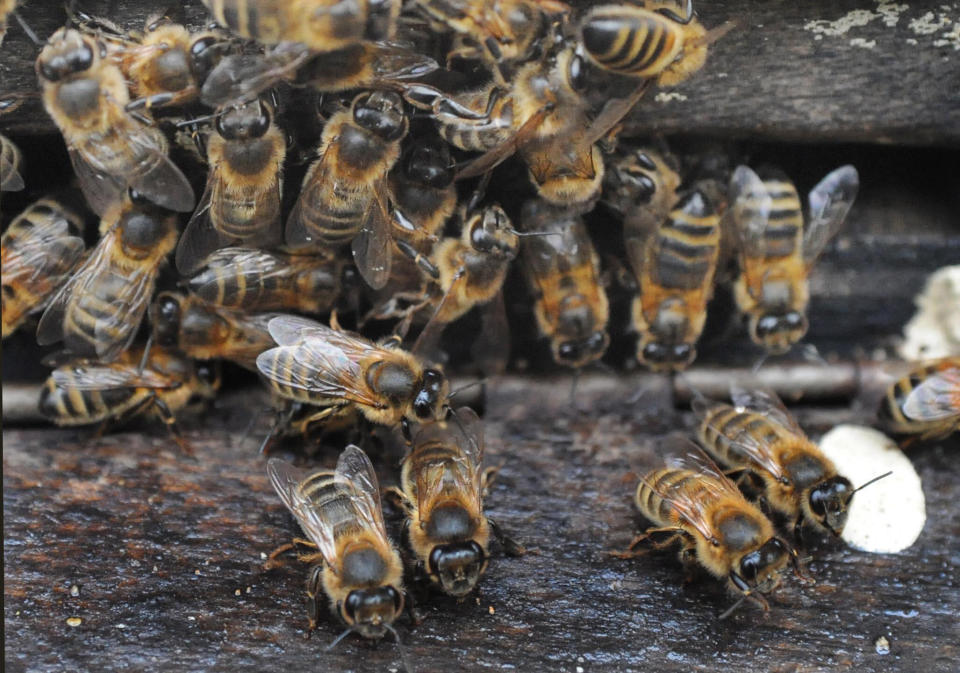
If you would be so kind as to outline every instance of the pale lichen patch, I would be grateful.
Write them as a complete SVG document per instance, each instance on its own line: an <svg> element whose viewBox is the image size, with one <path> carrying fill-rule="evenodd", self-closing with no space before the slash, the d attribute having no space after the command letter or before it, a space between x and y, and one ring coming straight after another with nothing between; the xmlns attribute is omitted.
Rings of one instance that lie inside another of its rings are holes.
<svg viewBox="0 0 960 673"><path fill-rule="evenodd" d="M659 103L667 103L673 101L685 101L689 98L682 93L674 92L659 92L654 98L655 101Z"/></svg>
<svg viewBox="0 0 960 673"><path fill-rule="evenodd" d="M921 16L910 20L908 26L911 31L919 35L930 35L948 26L952 23L948 17L943 15L935 15L934 12L927 12Z"/></svg>
<svg viewBox="0 0 960 673"><path fill-rule="evenodd" d="M876 47L876 40L867 40L863 38L852 38L850 41L850 45L855 47L859 47L868 49L872 49Z"/></svg>

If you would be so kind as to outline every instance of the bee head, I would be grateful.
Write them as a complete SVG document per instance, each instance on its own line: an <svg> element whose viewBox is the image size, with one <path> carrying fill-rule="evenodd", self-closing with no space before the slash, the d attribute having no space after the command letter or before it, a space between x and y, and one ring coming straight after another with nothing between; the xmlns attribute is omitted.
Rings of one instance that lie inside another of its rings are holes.
<svg viewBox="0 0 960 673"><path fill-rule="evenodd" d="M404 136L408 127L408 122L405 114L401 97L395 92L376 91L376 92L361 94L354 99L352 108L354 121L361 127L387 141L395 141Z"/></svg>
<svg viewBox="0 0 960 673"><path fill-rule="evenodd" d="M696 349L690 344L684 343L670 344L653 341L646 343L639 348L638 358L653 371L670 371L683 369L691 363L696 358Z"/></svg>
<svg viewBox="0 0 960 673"><path fill-rule="evenodd" d="M404 602L402 594L394 586L380 586L352 590L339 606L340 615L344 622L351 626L365 638L378 639L383 637L392 623L402 611Z"/></svg>
<svg viewBox="0 0 960 673"><path fill-rule="evenodd" d="M777 538L771 538L759 548L743 556L740 561L738 569L738 576L746 583L747 588L740 586L738 580L733 578L734 584L743 591L748 590L760 590L762 594L775 587L779 580L779 572L788 562L790 558L790 551L786 544Z"/></svg>
<svg viewBox="0 0 960 673"><path fill-rule="evenodd" d="M52 35L42 50L37 60L37 71L42 78L50 82L57 82L70 75L85 71L92 67L99 49L91 39L85 38L78 30L61 28Z"/></svg>
<svg viewBox="0 0 960 673"><path fill-rule="evenodd" d="M447 144L438 142L419 143L408 153L404 166L405 174L411 181L435 188L440 189L447 187L453 182L454 176L453 164Z"/></svg>
<svg viewBox="0 0 960 673"><path fill-rule="evenodd" d="M209 74L217 64L225 52L222 42L212 35L208 35L199 38L191 44L189 57L190 69L195 79L199 83L204 82Z"/></svg>
<svg viewBox="0 0 960 673"><path fill-rule="evenodd" d="M216 129L220 136L228 140L236 140L260 138L266 133L270 126L271 118L269 107L259 100L234 107L226 110L216 118Z"/></svg>
<svg viewBox="0 0 960 673"><path fill-rule="evenodd" d="M478 252L510 260L516 257L519 249L519 238L513 230L509 219L503 209L498 205L494 204L484 209L482 213L472 218L468 228L472 248Z"/></svg>
<svg viewBox="0 0 960 673"><path fill-rule="evenodd" d="M413 402L413 409L417 420L421 421L431 419L438 419L442 418L447 403L449 384L443 373L437 369L430 368L425 369Z"/></svg>
<svg viewBox="0 0 960 673"><path fill-rule="evenodd" d="M431 578L439 583L445 593L459 598L468 594L473 590L487 566L488 559L482 547L474 540L450 543L435 546L429 555L428 568Z"/></svg>
<svg viewBox="0 0 960 673"><path fill-rule="evenodd" d="M557 342L554 349L554 358L557 363L569 367L578 368L600 358L605 352L609 344L609 336L604 329L593 333L583 339L571 339Z"/></svg>
<svg viewBox="0 0 960 673"><path fill-rule="evenodd" d="M853 494L854 490L850 481L843 476L835 476L818 484L811 489L808 498L808 504L814 520L838 536L842 533L848 514L848 506Z"/></svg>
<svg viewBox="0 0 960 673"><path fill-rule="evenodd" d="M781 313L767 313L757 316L752 316L750 322L750 334L755 343L760 344L773 353L777 354L786 352L806 334L808 327L808 323L806 317L798 311L791 310Z"/></svg>
<svg viewBox="0 0 960 673"><path fill-rule="evenodd" d="M153 325L153 334L155 343L160 346L168 348L176 348L179 342L179 333L182 317L181 296L167 291L159 294L152 309L151 318Z"/></svg>

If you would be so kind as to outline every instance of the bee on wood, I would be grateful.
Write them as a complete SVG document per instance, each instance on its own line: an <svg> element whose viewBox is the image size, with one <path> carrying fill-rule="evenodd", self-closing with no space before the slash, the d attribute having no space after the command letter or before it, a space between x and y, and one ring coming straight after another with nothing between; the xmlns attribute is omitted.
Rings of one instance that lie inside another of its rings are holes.
<svg viewBox="0 0 960 673"><path fill-rule="evenodd" d="M25 186L22 175L23 167L23 158L20 149L9 139L0 133L0 192L21 191Z"/></svg>
<svg viewBox="0 0 960 673"><path fill-rule="evenodd" d="M221 110L216 116L214 133L210 135L207 145L207 159L209 166L207 185L196 210L179 241L175 258L177 269L186 276L195 272L211 252L226 247L272 248L282 244L281 203L282 170L286 152L286 141L283 133L276 124L270 106L260 100Z"/></svg>
<svg viewBox="0 0 960 673"><path fill-rule="evenodd" d="M317 52L329 52L358 42L388 40L393 36L402 4L397 0L202 0L204 4L219 24L241 37L253 39L263 44L273 45L283 42L299 42Z"/></svg>
<svg viewBox="0 0 960 673"><path fill-rule="evenodd" d="M653 229L644 232L625 226L625 245L639 291L632 304L632 326L639 336L636 358L655 371L678 371L687 367L696 357L696 345L705 324L707 305L712 295L721 242L720 218L707 198L700 192L695 190L682 197L674 206L665 220Z"/></svg>
<svg viewBox="0 0 960 673"><path fill-rule="evenodd" d="M124 107L130 102L126 84L121 70L107 58L104 45L74 29L61 28L51 36L36 62L45 108L63 135L82 190L92 210L102 216L120 200L128 188L134 189L145 198L167 209L182 212L192 211L194 204L194 194L188 181L167 156L168 142L157 126L146 124L131 115Z"/></svg>
<svg viewBox="0 0 960 673"><path fill-rule="evenodd" d="M307 473L276 457L269 460L267 470L271 483L285 505L296 518L309 540L295 538L294 543L281 546L271 554L268 564L272 564L279 555L300 543L317 551L300 559L313 564L307 580L309 627L315 629L322 609L323 594L327 597L331 609L349 628L334 644L353 631L368 639L380 639L389 631L399 641L393 624L404 608L403 567L399 553L388 537L384 524L377 478L370 460L362 450L350 444L340 456L335 471L323 470Z"/></svg>
<svg viewBox="0 0 960 673"><path fill-rule="evenodd" d="M489 561L489 545L492 526L482 510L486 479L482 466L484 445L481 421L473 411L465 407L456 411L456 418L424 425L415 436L409 454L404 458L401 475L401 488L391 490L397 495L408 518L407 535L419 565L426 575L446 593L461 599L472 591L485 571Z"/></svg>
<svg viewBox="0 0 960 673"><path fill-rule="evenodd" d="M332 256L318 255L295 255L242 248L223 248L208 256L196 274L187 281L188 288L202 299L224 307L249 311L285 310L313 314L329 313L346 288L352 285L355 272L349 262Z"/></svg>
<svg viewBox="0 0 960 673"><path fill-rule="evenodd" d="M406 437L410 437L409 423L442 418L449 408L449 384L442 371L427 365L412 354L399 348L395 340L378 344L356 335L309 320L293 316L280 316L269 321L268 329L278 346L262 353L257 359L257 367L266 378L271 389L284 398L322 408L311 421L317 421L349 411L359 411L371 424L391 426L400 423Z"/></svg>
<svg viewBox="0 0 960 673"><path fill-rule="evenodd" d="M881 419L894 433L918 436L919 440L943 439L960 429L960 357L947 357L917 366L887 389L880 412Z"/></svg>
<svg viewBox="0 0 960 673"><path fill-rule="evenodd" d="M523 205L520 228L526 232L543 232L547 235L525 237L521 246L523 270L535 301L534 310L540 334L549 339L554 361L562 365L578 368L599 360L605 352L610 342L607 326L609 315L608 299L602 282L599 260L581 217L568 209L558 209L543 201L532 200Z"/></svg>
<svg viewBox="0 0 960 673"><path fill-rule="evenodd" d="M153 342L162 347L176 349L196 360L226 359L257 372L256 356L275 345L267 329L268 322L278 314L252 314L211 304L193 295L165 292L159 294L151 307L150 315L153 331Z"/></svg>
<svg viewBox="0 0 960 673"><path fill-rule="evenodd" d="M45 345L63 340L67 350L80 356L95 358L108 362L116 359L133 340L152 296L158 271L177 242L177 214L158 207L131 190L131 194L113 206L102 219L100 227L101 237L96 247L56 294L40 319L37 332L38 343Z"/></svg>
<svg viewBox="0 0 960 673"><path fill-rule="evenodd" d="M772 509L789 517L796 538L800 539L802 527L806 523L839 537L845 526L853 494L875 480L854 489L850 481L838 473L835 466L804 433L774 392L766 390L746 390L731 385L733 406L696 396L691 405L698 420L698 439L711 455L731 469L750 473L761 480L764 498Z"/></svg>
<svg viewBox="0 0 960 673"><path fill-rule="evenodd" d="M855 199L859 185L858 173L853 166L847 165L832 171L817 184L810 193L806 227L796 187L779 171L764 181L750 168L739 165L730 180L729 214L738 251L740 271L734 285L734 293L739 308L748 317L750 338L771 353L785 353L804 336L808 328L806 312L809 301L808 277L816 260L843 223Z"/></svg>
<svg viewBox="0 0 960 673"><path fill-rule="evenodd" d="M144 367L139 366L143 356L142 349L133 349L124 353L115 363L104 363L87 359L74 360L53 370L41 391L39 407L41 413L59 426L74 426L117 421L149 413L156 414L164 423L180 446L187 452L191 453L176 424L176 414L196 400L213 399L220 384L218 371L205 364L195 365L192 361L170 351L153 346Z"/></svg>
<svg viewBox="0 0 960 673"><path fill-rule="evenodd" d="M44 198L31 205L13 220L0 240L0 264L2 279L2 335L5 339L20 326L30 313L44 308L53 294L66 280L83 253L85 246L82 238L83 222L78 216L52 199Z"/></svg>
<svg viewBox="0 0 960 673"><path fill-rule="evenodd" d="M324 128L319 149L320 158L310 166L304 179L299 197L287 220L285 234L287 244L295 248L310 245L335 246L350 243L360 273L371 287L378 290L388 281L392 254L388 201L387 176L400 154L400 142L409 127L400 96L391 92L359 93L349 109L334 113Z"/></svg>
<svg viewBox="0 0 960 673"><path fill-rule="evenodd" d="M686 0L683 17L676 12L680 9L675 2L654 0L645 2L642 7L627 5L603 5L591 8L581 19L577 27L577 36L585 54L595 66L618 74L641 78L654 78L661 87L673 87L687 79L703 67L706 61L708 46L730 28L724 27L708 33L694 15L692 0Z"/></svg>
<svg viewBox="0 0 960 673"><path fill-rule="evenodd" d="M686 567L698 564L719 580L724 581L730 591L740 595L740 599L719 617L726 618L746 599L752 600L766 610L770 609L766 597L778 587L786 565L792 561L797 574L800 568L796 553L789 544L776 536L773 525L756 506L746 500L734 484L704 455L687 441L683 443L690 447L681 454L668 456L665 467L652 470L642 478L636 489L635 504L642 515L654 525L632 541L627 551L613 554L626 559L644 552L633 551L638 544L658 533L670 533L669 539L655 545L659 548L678 541L681 546L679 558Z"/></svg>

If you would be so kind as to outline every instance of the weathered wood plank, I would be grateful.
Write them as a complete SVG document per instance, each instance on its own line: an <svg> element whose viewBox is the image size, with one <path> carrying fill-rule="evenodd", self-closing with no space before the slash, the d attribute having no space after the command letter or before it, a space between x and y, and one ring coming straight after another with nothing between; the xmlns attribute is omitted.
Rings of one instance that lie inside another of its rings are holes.
<svg viewBox="0 0 960 673"><path fill-rule="evenodd" d="M939 145L960 143L960 34L960 2L931 2L896 3L888 0L827 0L748 2L741 0L697 2L697 10L708 28L733 20L737 27L714 44L707 66L692 79L671 91L661 91L639 105L626 124L626 134L703 132L728 137L826 141L855 141ZM37 87L33 63L38 50L14 23L0 53L0 75L4 90L33 90ZM141 28L145 16L158 8L145 0L88 0L78 4L89 13L103 15L128 28ZM0 121L0 129L17 134L55 131L36 100ZM39 35L45 37L65 21L62 10L54 3L28 2L21 13ZM182 3L189 26L200 27L208 17L197 0Z"/></svg>
<svg viewBox="0 0 960 673"><path fill-rule="evenodd" d="M658 435L690 423L689 415L674 411L664 380L651 379L628 378L586 377L578 388L579 414L567 407L568 379L536 380L504 379L491 386L486 415L490 464L504 464L488 500L489 512L537 552L516 560L495 556L480 595L461 604L434 595L420 602L427 621L413 630L404 622L399 627L417 671L446 671L456 662L464 670L648 671L735 670L762 671L953 671L958 657L960 596L954 569L960 565L960 521L954 509L960 490L959 442L917 447L911 454L923 480L929 519L917 544L899 555L868 555L826 541L811 548L816 585L808 589L788 581L766 615L749 606L723 622L715 618L731 602L715 582L705 579L686 585L673 553L655 553L629 562L610 558L604 552L625 545L639 523L629 504L635 478L623 477L656 464ZM303 566L263 571L261 556L289 538L295 527L268 484L253 440L239 441L256 400L235 393L188 432L197 457L185 458L159 429L115 434L92 442L85 431L5 430L3 436L6 671L240 670L396 670L397 656L389 641L374 646L350 637L329 654L323 649L342 629L330 618L310 640L304 640ZM826 423L868 420L868 412L840 408L824 415L812 409L799 416L808 428L820 431ZM396 454L373 456L384 482L396 480ZM873 641L882 634L890 640L890 655L878 655ZM339 447L325 447L317 459L330 465ZM71 616L82 620L78 627L66 625Z"/></svg>

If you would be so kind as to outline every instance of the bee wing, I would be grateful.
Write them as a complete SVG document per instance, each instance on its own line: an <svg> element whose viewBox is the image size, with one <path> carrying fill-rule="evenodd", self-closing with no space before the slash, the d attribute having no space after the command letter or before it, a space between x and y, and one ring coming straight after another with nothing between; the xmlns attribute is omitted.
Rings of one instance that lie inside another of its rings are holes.
<svg viewBox="0 0 960 673"><path fill-rule="evenodd" d="M539 127L551 110L545 106L539 110L527 120L507 139L471 161L463 168L456 173L455 180L460 180L472 178L485 174L504 161L534 138Z"/></svg>
<svg viewBox="0 0 960 673"><path fill-rule="evenodd" d="M785 428L801 435L805 434L782 401L773 390L762 386L754 387L748 390L743 388L736 384L731 384L730 388L731 398L736 406L744 407L761 413Z"/></svg>
<svg viewBox="0 0 960 673"><path fill-rule="evenodd" d="M376 79L385 81L398 80L415 80L439 69L439 64L433 59L401 44L390 42L378 42L371 45L376 54L374 65L374 71Z"/></svg>
<svg viewBox="0 0 960 673"><path fill-rule="evenodd" d="M453 483L454 490L469 494L478 514L482 512L482 462L484 450L482 424L476 413L467 407L462 407L455 412L456 417L423 425L414 439L414 447L435 442L459 447L462 452L462 458L451 465L445 461L431 464L417 474L417 485L418 507L421 511L428 509L431 501L443 490L444 479L449 477ZM445 465L451 467L448 474Z"/></svg>
<svg viewBox="0 0 960 673"><path fill-rule="evenodd" d="M741 255L752 258L761 258L765 256L765 235L772 206L772 200L759 176L749 167L741 165L737 167L730 179L729 190L729 207L734 233L740 248Z"/></svg>
<svg viewBox="0 0 960 673"><path fill-rule="evenodd" d="M313 55L305 45L299 43L281 42L265 54L233 54L224 57L210 72L205 80L200 93L201 100L205 105L216 108L231 104L253 100L260 94L276 85L281 80L290 78Z"/></svg>
<svg viewBox="0 0 960 673"><path fill-rule="evenodd" d="M324 163L327 159L327 153L334 142L330 142L324 149L320 157L309 167L301 185L301 189L297 199L287 218L284 231L284 238L287 246L298 247L317 244L314 240L314 236L307 221L304 216L304 200L315 198L316 186L328 179L328 170Z"/></svg>
<svg viewBox="0 0 960 673"><path fill-rule="evenodd" d="M219 162L211 166L205 189L197 206L178 242L175 255L175 266L182 275L191 275L201 266L208 255L231 241L222 235L214 226L210 216L211 197L222 178Z"/></svg>
<svg viewBox="0 0 960 673"><path fill-rule="evenodd" d="M200 271L188 281L189 288L205 300L212 301L218 297L220 283L227 281L234 285L247 279L282 275L288 269L276 255L265 251L243 248L232 247L220 249L207 256L199 267Z"/></svg>
<svg viewBox="0 0 960 673"><path fill-rule="evenodd" d="M783 470L779 463L770 452L769 447L757 439L745 429L741 428L734 430L711 422L707 425L729 441L732 449L758 464L775 478L779 478L784 475ZM718 406L725 406L724 404L699 396L694 398L691 406L699 422L704 422L709 412Z"/></svg>
<svg viewBox="0 0 960 673"><path fill-rule="evenodd" d="M97 390L139 388L147 388L160 390L178 388L182 383L152 370L139 371L136 365L102 364L91 361L81 361L54 370L50 375L57 387L67 390Z"/></svg>
<svg viewBox="0 0 960 673"><path fill-rule="evenodd" d="M960 367L948 367L929 376L911 391L903 405L903 412L908 418L918 421L936 421L960 415Z"/></svg>
<svg viewBox="0 0 960 673"><path fill-rule="evenodd" d="M0 152L0 191L19 191L25 188L25 184L23 178L17 170L13 158L8 158L5 153ZM19 153L18 149L15 153Z"/></svg>
<svg viewBox="0 0 960 673"><path fill-rule="evenodd" d="M277 458L272 458L268 461L267 473L274 488L283 503L294 516L309 539L316 544L326 563L332 568L338 567L333 522L323 517L301 491L300 486L306 478L317 472L308 473L295 467L289 463Z"/></svg>
<svg viewBox="0 0 960 673"><path fill-rule="evenodd" d="M808 195L809 219L803 236L803 260L809 267L821 253L829 240L836 234L843 223L856 197L859 186L858 171L851 165L845 165L833 171L823 178Z"/></svg>
<svg viewBox="0 0 960 673"><path fill-rule="evenodd" d="M625 117L647 92L653 83L655 79L648 79L637 87L631 94L623 98L609 100L588 127L583 140L587 145L592 145L604 137Z"/></svg>
<svg viewBox="0 0 960 673"><path fill-rule="evenodd" d="M96 169L82 156L80 152L68 145L68 153L82 192L91 210L102 217L111 206L122 198L125 191L125 186L122 180Z"/></svg>
<svg viewBox="0 0 960 673"><path fill-rule="evenodd" d="M5 283L22 282L29 282L54 272L67 273L81 256L85 249L84 239L69 234L69 222L66 218L56 217L35 224L29 235L21 239L15 250L9 249L4 251L3 279Z"/></svg>
<svg viewBox="0 0 960 673"><path fill-rule="evenodd" d="M390 234L390 217L387 206L386 180L379 180L363 217L360 231L354 238L351 245L354 258L361 275L371 288L376 290L384 287L389 280L392 257Z"/></svg>
<svg viewBox="0 0 960 673"><path fill-rule="evenodd" d="M335 472L336 482L353 491L352 500L365 527L377 532L387 546L391 546L388 539L384 522L377 476L369 458L361 449L354 445L348 445L339 457Z"/></svg>
<svg viewBox="0 0 960 673"><path fill-rule="evenodd" d="M131 131L127 136L128 145L137 145L144 156L131 175L125 176L129 185L150 201L164 208L178 212L189 212L194 209L195 197L192 187L182 172L156 144L151 136L146 133L148 126Z"/></svg>

